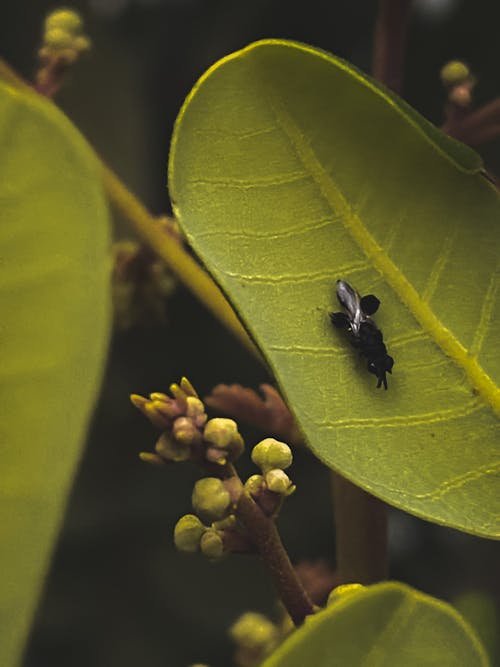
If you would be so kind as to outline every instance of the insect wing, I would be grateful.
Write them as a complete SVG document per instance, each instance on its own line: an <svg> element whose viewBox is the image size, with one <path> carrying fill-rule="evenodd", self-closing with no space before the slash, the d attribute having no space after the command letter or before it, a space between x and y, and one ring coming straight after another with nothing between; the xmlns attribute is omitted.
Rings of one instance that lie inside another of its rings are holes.
<svg viewBox="0 0 500 667"><path fill-rule="evenodd" d="M361 306L360 303L361 299L359 293L346 282L342 280L337 280L337 296L339 301L346 311L351 324L351 328L354 334L358 334L362 316Z"/></svg>

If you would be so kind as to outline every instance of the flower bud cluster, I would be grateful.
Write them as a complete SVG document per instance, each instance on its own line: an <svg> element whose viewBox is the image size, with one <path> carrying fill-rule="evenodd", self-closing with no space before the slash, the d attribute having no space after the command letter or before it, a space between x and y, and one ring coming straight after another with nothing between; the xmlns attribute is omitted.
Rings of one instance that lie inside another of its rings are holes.
<svg viewBox="0 0 500 667"><path fill-rule="evenodd" d="M238 486L234 484L234 477L223 480L213 477L207 477L199 480L195 483L192 495L192 505L195 512L210 525L205 525L198 516L191 514L181 517L174 530L174 543L179 550L192 553L199 551L211 559L219 559L226 553L232 551L249 551L250 544L233 512L241 489L241 481Z"/></svg>
<svg viewBox="0 0 500 667"><path fill-rule="evenodd" d="M443 66L440 72L441 81L448 91L448 100L453 104L463 109L469 107L472 102L472 95L476 80L469 67L463 61L450 61Z"/></svg>
<svg viewBox="0 0 500 667"><path fill-rule="evenodd" d="M43 42L39 55L42 61L47 60L56 55L62 58L67 64L71 64L78 58L81 53L90 49L91 43L89 39L83 32L83 23L79 13L71 9L57 9L46 16L44 27Z"/></svg>
<svg viewBox="0 0 500 667"><path fill-rule="evenodd" d="M259 475L252 475L245 483L246 490L269 516L276 514L280 507L282 499L292 494L296 488L284 470L290 466L293 459L291 449L287 444L270 437L260 442L253 448L251 456L252 460L263 472Z"/></svg>
<svg viewBox="0 0 500 667"><path fill-rule="evenodd" d="M142 459L159 464L166 461L177 462L192 460L217 464L222 466L240 456L244 448L244 441L238 431L237 423L230 419L216 418L208 420L204 405L191 384L186 378L182 378L180 385L172 384L170 388L171 396L161 393L153 393L147 398L133 394L130 400L155 426L163 431L155 446L155 454L141 454Z"/></svg>

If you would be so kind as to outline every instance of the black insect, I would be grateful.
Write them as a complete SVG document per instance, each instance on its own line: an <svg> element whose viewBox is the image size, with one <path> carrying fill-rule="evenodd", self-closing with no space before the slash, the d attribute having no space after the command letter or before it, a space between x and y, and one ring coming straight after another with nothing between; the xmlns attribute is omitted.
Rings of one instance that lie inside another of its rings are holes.
<svg viewBox="0 0 500 667"><path fill-rule="evenodd" d="M380 304L379 298L371 294L361 297L359 293L348 283L342 280L338 280L336 290L338 299L346 312L330 312L330 319L335 327L345 329L350 333L353 344L368 361L367 370L378 378L377 389L383 385L387 390L387 383L386 372L392 373L394 362L393 358L387 354L387 350L383 340L382 332L376 326L371 317L377 310Z"/></svg>

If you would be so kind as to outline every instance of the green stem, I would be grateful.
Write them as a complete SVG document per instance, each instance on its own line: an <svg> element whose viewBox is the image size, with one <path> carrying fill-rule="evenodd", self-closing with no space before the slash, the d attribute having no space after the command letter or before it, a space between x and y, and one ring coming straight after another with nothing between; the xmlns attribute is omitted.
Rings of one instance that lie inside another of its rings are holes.
<svg viewBox="0 0 500 667"><path fill-rule="evenodd" d="M134 194L128 190L112 170L108 167L96 156L102 167L104 189L113 207L127 220L137 233L166 263L174 274L212 313L224 326L231 331L247 350L261 360L260 355L235 313L216 284L175 238L165 233L161 228L157 220ZM0 78L14 87L33 93L33 89L6 63L0 59Z"/></svg>
<svg viewBox="0 0 500 667"><path fill-rule="evenodd" d="M247 350L260 359L260 355L233 310L216 284L174 237L165 233L160 226L157 219L149 212L141 201L127 189L117 176L103 163L103 181L106 193L113 207L128 221L138 234L165 262L176 277L214 314L217 319L231 331Z"/></svg>
<svg viewBox="0 0 500 667"><path fill-rule="evenodd" d="M333 473L334 497L334 511L336 534L337 570L341 584L350 583L370 584L386 579L388 575L387 522L387 508L384 502L371 495L336 473Z"/></svg>

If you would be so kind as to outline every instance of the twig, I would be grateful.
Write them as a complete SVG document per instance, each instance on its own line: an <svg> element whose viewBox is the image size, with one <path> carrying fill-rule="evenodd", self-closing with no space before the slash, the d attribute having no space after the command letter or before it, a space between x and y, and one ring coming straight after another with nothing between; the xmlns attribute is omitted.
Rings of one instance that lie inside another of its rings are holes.
<svg viewBox="0 0 500 667"><path fill-rule="evenodd" d="M372 68L372 73L374 77L389 88L398 93L402 91L404 58L406 42L406 31L407 21L412 0L379 0L379 8L374 33Z"/></svg>
<svg viewBox="0 0 500 667"><path fill-rule="evenodd" d="M237 507L238 514L251 536L273 580L281 600L286 608L295 625L301 625L307 616L314 613L314 606L302 585L284 547L273 519L265 516L263 512L247 494L243 493L240 497Z"/></svg>

